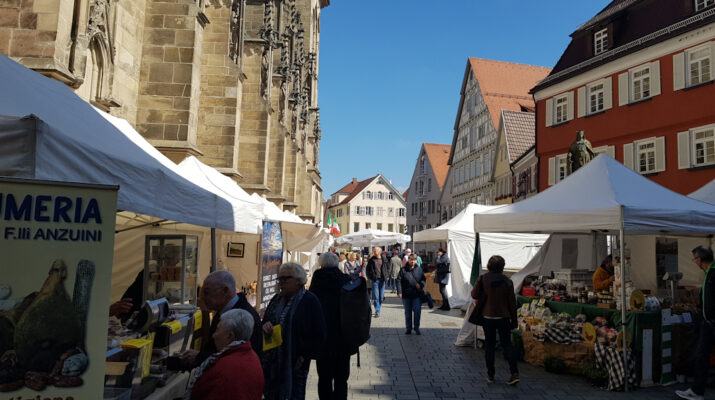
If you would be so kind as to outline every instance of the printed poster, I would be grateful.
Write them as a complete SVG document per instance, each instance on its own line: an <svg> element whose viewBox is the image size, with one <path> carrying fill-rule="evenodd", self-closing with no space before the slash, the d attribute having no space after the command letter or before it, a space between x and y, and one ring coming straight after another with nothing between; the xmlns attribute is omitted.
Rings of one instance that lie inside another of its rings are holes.
<svg viewBox="0 0 715 400"><path fill-rule="evenodd" d="M36 399L101 399L103 395L107 330L117 195L117 187L0 178L0 400Z"/></svg>
<svg viewBox="0 0 715 400"><path fill-rule="evenodd" d="M278 271L282 261L283 246L281 229L279 222L263 221L263 229L261 259L261 298L260 311L264 311L272 298L278 291L277 282Z"/></svg>

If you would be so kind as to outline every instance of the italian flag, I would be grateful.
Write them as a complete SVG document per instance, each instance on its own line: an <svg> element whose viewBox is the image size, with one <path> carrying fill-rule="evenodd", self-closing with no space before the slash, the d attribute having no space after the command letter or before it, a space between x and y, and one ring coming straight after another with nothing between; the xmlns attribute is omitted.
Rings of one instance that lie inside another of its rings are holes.
<svg viewBox="0 0 715 400"><path fill-rule="evenodd" d="M331 234L340 235L340 229L338 224L337 221L333 220L332 215L333 214L329 213L328 220L328 227L330 231Z"/></svg>

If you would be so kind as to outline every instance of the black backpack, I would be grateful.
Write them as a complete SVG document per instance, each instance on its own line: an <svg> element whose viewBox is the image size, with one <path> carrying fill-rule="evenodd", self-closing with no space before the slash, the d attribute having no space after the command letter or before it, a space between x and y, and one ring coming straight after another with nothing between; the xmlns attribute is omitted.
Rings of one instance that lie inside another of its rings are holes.
<svg viewBox="0 0 715 400"><path fill-rule="evenodd" d="M367 291L367 286L365 278L361 277L347 283L341 288L340 297L340 325L344 347L348 350L351 355L358 352L358 348L370 338L370 331L372 311Z"/></svg>

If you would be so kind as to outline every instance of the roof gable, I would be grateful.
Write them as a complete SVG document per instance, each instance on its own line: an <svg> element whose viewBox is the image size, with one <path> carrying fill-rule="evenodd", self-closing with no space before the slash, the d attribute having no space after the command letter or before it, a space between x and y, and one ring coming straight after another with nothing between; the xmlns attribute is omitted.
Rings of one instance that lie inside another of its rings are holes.
<svg viewBox="0 0 715 400"><path fill-rule="evenodd" d="M502 110L509 110L520 111L534 109L533 97L529 94L530 90L550 74L551 69L546 67L469 57L462 84L460 100L457 116L455 122L451 151L448 162L451 166L464 104L466 89L470 75L477 79L482 99L490 115L493 126L496 130L499 126Z"/></svg>
<svg viewBox="0 0 715 400"><path fill-rule="evenodd" d="M399 198L404 201L404 196L386 179L380 174L372 177L358 182L354 177L352 182L336 193L346 193L341 191L349 186L354 185L352 190L348 196L340 202L333 206L338 206L347 204L351 201L370 186L374 182L379 178L380 178L385 186Z"/></svg>
<svg viewBox="0 0 715 400"><path fill-rule="evenodd" d="M510 163L514 162L533 146L535 142L535 113L513 111L509 110L503 110L502 115L503 131L506 136L506 142Z"/></svg>
<svg viewBox="0 0 715 400"><path fill-rule="evenodd" d="M424 151L430 164L440 191L443 189L449 167L448 163L450 151L450 145L445 144L423 143Z"/></svg>

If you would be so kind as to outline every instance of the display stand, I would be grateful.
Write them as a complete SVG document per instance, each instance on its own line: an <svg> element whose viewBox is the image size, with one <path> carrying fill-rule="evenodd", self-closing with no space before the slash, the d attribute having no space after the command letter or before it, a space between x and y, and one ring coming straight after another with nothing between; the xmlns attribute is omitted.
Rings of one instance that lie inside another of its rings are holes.
<svg viewBox="0 0 715 400"><path fill-rule="evenodd" d="M146 237L144 288L144 300L153 300L164 297L173 305L196 305L197 294L196 290L197 284L198 236L186 235L150 235Z"/></svg>

